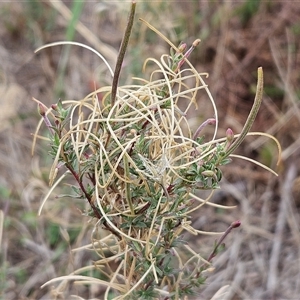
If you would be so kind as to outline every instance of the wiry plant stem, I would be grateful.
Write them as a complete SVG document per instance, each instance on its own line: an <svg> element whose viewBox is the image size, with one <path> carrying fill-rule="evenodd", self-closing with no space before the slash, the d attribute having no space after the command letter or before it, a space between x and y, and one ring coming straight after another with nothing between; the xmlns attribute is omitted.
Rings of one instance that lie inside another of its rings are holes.
<svg viewBox="0 0 300 300"><path fill-rule="evenodd" d="M84 194L85 197L88 201L95 214L95 215L99 220L101 217L101 216L93 203L93 202L90 196L86 191L84 186L83 186L82 182L79 177L79 175L73 168L69 162L66 162L66 167L72 174L75 179L78 183L81 190Z"/></svg>
<svg viewBox="0 0 300 300"><path fill-rule="evenodd" d="M92 208L96 218L100 220L102 217L98 210L94 204L91 196L86 191L81 179L80 179L79 175L73 168L70 163L67 162L66 164L66 168L70 171L75 179L78 183L81 190L84 194L85 197L88 201L91 207ZM122 239L119 233L114 230L107 222L105 219L103 222L103 224L107 230L108 230L116 236L121 240Z"/></svg>
<svg viewBox="0 0 300 300"><path fill-rule="evenodd" d="M196 140L199 135L205 126L210 125L215 125L216 123L216 119L214 118L210 118L205 121L198 127L193 136L193 140Z"/></svg>
<svg viewBox="0 0 300 300"><path fill-rule="evenodd" d="M223 242L226 237L232 230L233 229L239 227L241 224L242 223L238 220L231 223L231 224L222 235L216 244L213 250L209 256L207 260L209 262L216 256L218 249Z"/></svg>
<svg viewBox="0 0 300 300"><path fill-rule="evenodd" d="M120 48L119 53L117 59L115 70L113 78L111 94L111 107L113 107L115 103L116 99L118 84L121 70L123 62L128 45L129 40L131 33L132 28L134 19L136 4L136 0L132 0L131 8L129 16L128 21ZM111 136L109 133L106 140L105 147L109 144L109 143Z"/></svg>
<svg viewBox="0 0 300 300"><path fill-rule="evenodd" d="M120 48L115 69L112 86L111 99L111 106L114 106L115 102L118 84L120 73L124 58L128 45L129 40L131 33L132 28L134 19L136 5L136 1L132 1L131 8L128 21L124 35Z"/></svg>
<svg viewBox="0 0 300 300"><path fill-rule="evenodd" d="M222 235L217 242L214 247L212 251L207 260L207 262L211 262L213 258L217 255L219 248L222 244L224 240L227 236L232 230L233 229L239 227L241 224L242 223L238 220L231 223L231 224ZM198 272L196 273L195 278L198 278L201 274L204 269L205 269L205 265L201 266L203 267L200 267ZM182 287L182 289L185 289L190 286L192 289L192 285L190 284L187 285ZM167 297L164 300L170 299Z"/></svg>
<svg viewBox="0 0 300 300"><path fill-rule="evenodd" d="M124 155L124 170L126 178L125 188L126 194L126 199L132 215L135 215L134 208L132 202L131 195L130 184L131 183L127 182L130 178L129 166L128 159L126 155Z"/></svg>

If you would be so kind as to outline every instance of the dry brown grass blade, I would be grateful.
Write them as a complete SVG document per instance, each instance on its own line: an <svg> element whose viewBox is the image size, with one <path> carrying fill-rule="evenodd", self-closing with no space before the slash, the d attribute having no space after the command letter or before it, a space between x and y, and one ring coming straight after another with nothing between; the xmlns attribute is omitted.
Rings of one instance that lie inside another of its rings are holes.
<svg viewBox="0 0 300 300"><path fill-rule="evenodd" d="M296 178L297 170L296 165L292 164L287 171L286 177L282 187L281 194L280 205L278 211L275 232L269 264L269 268L267 282L267 289L270 295L275 295L280 281L279 274L278 270L281 259L281 249L283 245L284 239L284 228L290 217L288 210L289 203L291 202L291 193L293 180Z"/></svg>
<svg viewBox="0 0 300 300"><path fill-rule="evenodd" d="M213 300L222 300L226 299L227 294L228 295L230 291L230 286L228 285L226 285L224 286L217 291L215 295L210 299Z"/></svg>
<svg viewBox="0 0 300 300"><path fill-rule="evenodd" d="M117 52L113 47L109 46L101 41L99 39L96 35L87 28L84 24L79 21L76 25L76 28L78 32L82 35L82 37L86 39L88 43L94 47L99 52L103 54L109 61L114 62L116 61L117 56ZM49 1L54 8L64 17L67 22L70 22L72 15L71 11L68 8L61 0L49 0Z"/></svg>

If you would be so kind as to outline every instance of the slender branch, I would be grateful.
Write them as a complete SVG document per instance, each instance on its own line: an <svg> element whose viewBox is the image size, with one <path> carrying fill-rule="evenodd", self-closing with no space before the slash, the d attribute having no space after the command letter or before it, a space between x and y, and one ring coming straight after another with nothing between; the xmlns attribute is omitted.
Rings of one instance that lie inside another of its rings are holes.
<svg viewBox="0 0 300 300"><path fill-rule="evenodd" d="M198 127L193 136L193 140L196 140L199 135L205 126L210 125L215 125L216 123L216 119L214 118L210 118L205 121Z"/></svg>
<svg viewBox="0 0 300 300"><path fill-rule="evenodd" d="M216 244L213 250L209 256L207 260L209 262L216 256L218 249L224 240L227 236L232 230L233 229L238 227L242 224L241 223L239 220L231 223L231 224L222 235Z"/></svg>
<svg viewBox="0 0 300 300"><path fill-rule="evenodd" d="M238 220L231 223L231 224L222 235L218 241L217 242L214 248L209 256L207 260L207 262L211 262L214 257L215 257L220 246L223 242L224 240L227 236L232 230L233 229L239 227L241 224L242 223ZM195 278L198 278L201 274L201 273L205 268L205 264L204 264L198 269L200 270L196 273ZM188 286L193 287L191 286L193 285L189 284L181 288L187 288Z"/></svg>
<svg viewBox="0 0 300 300"><path fill-rule="evenodd" d="M115 103L116 99L118 84L121 70L123 62L127 48L133 24L135 12L136 2L137 1L133 0L131 6L131 8L127 24L123 38L119 51L119 53L117 59L115 70L113 78L111 96L111 107L113 107ZM109 143L111 137L111 133L108 133L105 145L105 149Z"/></svg>
<svg viewBox="0 0 300 300"><path fill-rule="evenodd" d="M77 173L72 167L70 164L71 163L66 163L66 166L70 172L71 172L75 179L78 183L80 188L84 194L90 205L93 210L94 213L98 220L99 218L99 221L102 217L98 210L94 204L91 197L90 196L86 191L84 186ZM107 230L108 230L116 236L121 240L122 238L119 233L115 230L108 224L106 220L105 221L104 219L103 224Z"/></svg>
<svg viewBox="0 0 300 300"><path fill-rule="evenodd" d="M126 178L125 186L126 194L126 199L132 215L136 215L135 214L131 197L131 193L130 182L128 182L130 179L129 165L127 156L125 153L124 158L124 171Z"/></svg>
<svg viewBox="0 0 300 300"><path fill-rule="evenodd" d="M99 220L101 217L101 216L99 212L93 203L93 202L90 196L86 191L84 186L77 173L72 167L68 161L66 164L67 169L71 172L73 176L78 183L81 190L84 194L85 197L88 201L95 214L95 215Z"/></svg>
<svg viewBox="0 0 300 300"><path fill-rule="evenodd" d="M112 86L111 99L111 106L114 106L115 102L118 84L120 73L124 58L127 48L133 24L134 18L135 13L136 1L132 1L131 8L128 21L124 35L120 48L118 56L114 74Z"/></svg>

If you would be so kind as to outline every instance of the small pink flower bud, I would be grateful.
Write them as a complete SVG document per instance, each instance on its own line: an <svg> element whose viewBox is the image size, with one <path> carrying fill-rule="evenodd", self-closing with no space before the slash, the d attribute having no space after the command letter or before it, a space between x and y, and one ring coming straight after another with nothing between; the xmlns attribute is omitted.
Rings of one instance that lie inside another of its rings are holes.
<svg viewBox="0 0 300 300"><path fill-rule="evenodd" d="M175 72L177 72L184 63L186 58L190 57L189 56L197 45L200 43L200 39L196 39L198 40L195 40L190 48L185 52L184 57L182 60L180 60L176 69ZM185 45L185 49L186 48L186 44L182 44Z"/></svg>
<svg viewBox="0 0 300 300"><path fill-rule="evenodd" d="M241 225L241 221L239 220L232 222L231 225L232 228L236 228L240 226Z"/></svg>
<svg viewBox="0 0 300 300"><path fill-rule="evenodd" d="M229 127L226 131L226 135L227 141L231 142L233 140L234 136L233 132Z"/></svg>
<svg viewBox="0 0 300 300"><path fill-rule="evenodd" d="M180 44L180 46L178 48L179 52L178 50L178 53L183 53L186 49L187 46L186 43L184 43Z"/></svg>
<svg viewBox="0 0 300 300"><path fill-rule="evenodd" d="M58 105L56 104L52 104L51 107L54 111L58 111Z"/></svg>
<svg viewBox="0 0 300 300"><path fill-rule="evenodd" d="M215 125L216 123L216 119L214 118L210 118L208 119L207 120L207 125Z"/></svg>
<svg viewBox="0 0 300 300"><path fill-rule="evenodd" d="M42 116L44 117L46 115L47 107L43 104L39 102L38 105L38 113Z"/></svg>
<svg viewBox="0 0 300 300"><path fill-rule="evenodd" d="M216 123L216 119L212 118L209 118L200 125L194 134L193 139L196 140L196 139L199 135L205 126L210 125L215 125Z"/></svg>

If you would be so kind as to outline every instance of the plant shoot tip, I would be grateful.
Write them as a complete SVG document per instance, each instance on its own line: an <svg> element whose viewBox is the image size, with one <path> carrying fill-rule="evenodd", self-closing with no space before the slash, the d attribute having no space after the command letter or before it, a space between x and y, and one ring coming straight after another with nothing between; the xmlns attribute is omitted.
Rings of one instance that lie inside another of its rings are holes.
<svg viewBox="0 0 300 300"><path fill-rule="evenodd" d="M239 220L232 222L231 227L234 228L240 227L241 223L241 221Z"/></svg>
<svg viewBox="0 0 300 300"><path fill-rule="evenodd" d="M193 48L194 47L198 46L201 41L200 39L196 39L193 43L192 46L193 44Z"/></svg>

